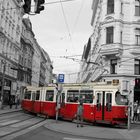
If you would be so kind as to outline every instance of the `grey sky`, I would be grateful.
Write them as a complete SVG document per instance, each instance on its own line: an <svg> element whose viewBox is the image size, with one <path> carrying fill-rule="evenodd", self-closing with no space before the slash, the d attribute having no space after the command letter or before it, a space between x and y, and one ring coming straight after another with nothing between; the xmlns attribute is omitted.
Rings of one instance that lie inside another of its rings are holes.
<svg viewBox="0 0 140 140"><path fill-rule="evenodd" d="M30 17L35 35L35 37L40 45L40 46L46 50L50 57L53 62L54 68L54 73L58 74L59 73L69 73L77 72L79 68L79 63L63 58L58 58L61 56L78 55L82 54L83 50L84 44L86 44L92 32L92 28L90 24L91 22L92 12L91 8L92 0L74 0L76 1L65 2L61 3L51 4L46 4L45 6L45 10L43 11L39 14L34 16L30 16ZM45 3L47 3L55 1L60 1L58 0L46 0ZM66 21L65 22L64 16L62 10L62 5L66 19ZM75 58L79 59L82 57L77 57Z"/></svg>

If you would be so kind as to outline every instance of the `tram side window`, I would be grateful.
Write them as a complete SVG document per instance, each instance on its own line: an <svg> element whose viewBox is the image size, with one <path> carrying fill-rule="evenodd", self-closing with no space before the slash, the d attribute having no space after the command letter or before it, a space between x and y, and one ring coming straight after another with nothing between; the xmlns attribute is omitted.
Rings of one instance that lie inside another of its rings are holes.
<svg viewBox="0 0 140 140"><path fill-rule="evenodd" d="M37 91L36 94L36 98L34 99L39 100L40 96L40 91Z"/></svg>
<svg viewBox="0 0 140 140"><path fill-rule="evenodd" d="M31 97L31 91L27 91L24 96L24 99L29 99L30 101Z"/></svg>
<svg viewBox="0 0 140 140"><path fill-rule="evenodd" d="M32 100L35 101L35 96L36 92L32 92Z"/></svg>
<svg viewBox="0 0 140 140"><path fill-rule="evenodd" d="M54 91L52 90L48 91L46 91L46 99L44 100L49 101L53 101L54 93Z"/></svg>
<svg viewBox="0 0 140 140"><path fill-rule="evenodd" d="M79 96L79 91L78 90L74 90L70 91L68 89L67 94L67 102L78 102Z"/></svg>
<svg viewBox="0 0 140 140"><path fill-rule="evenodd" d="M87 91L80 91L81 94L84 95L85 99L84 97L84 103L93 103L93 91L89 90L85 90Z"/></svg>
<svg viewBox="0 0 140 140"><path fill-rule="evenodd" d="M101 109L101 93L97 93L97 100L96 105L97 103L97 111L100 111Z"/></svg>
<svg viewBox="0 0 140 140"><path fill-rule="evenodd" d="M111 111L112 109L112 94L111 93L107 93L106 96L106 111Z"/></svg>
<svg viewBox="0 0 140 140"><path fill-rule="evenodd" d="M121 95L120 92L117 91L115 95L115 98L116 104L121 105L127 105L128 103L127 96L125 95Z"/></svg>

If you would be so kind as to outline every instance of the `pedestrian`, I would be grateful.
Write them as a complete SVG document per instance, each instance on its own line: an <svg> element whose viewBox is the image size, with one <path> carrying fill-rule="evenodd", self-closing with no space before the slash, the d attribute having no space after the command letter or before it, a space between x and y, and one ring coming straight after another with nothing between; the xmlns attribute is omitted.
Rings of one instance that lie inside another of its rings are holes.
<svg viewBox="0 0 140 140"><path fill-rule="evenodd" d="M82 128L83 126L83 110L84 112L83 104L84 100L82 98L79 102L77 110L77 127L81 126Z"/></svg>
<svg viewBox="0 0 140 140"><path fill-rule="evenodd" d="M10 109L12 109L13 101L12 96L10 96L9 103Z"/></svg>
<svg viewBox="0 0 140 140"><path fill-rule="evenodd" d="M17 95L15 95L15 109L17 109L20 101L19 100L19 96Z"/></svg>
<svg viewBox="0 0 140 140"><path fill-rule="evenodd" d="M140 104L139 102L137 109L137 121L140 121Z"/></svg>
<svg viewBox="0 0 140 140"><path fill-rule="evenodd" d="M137 112L138 102L137 100L134 104L134 110L133 121L136 122L138 117Z"/></svg>

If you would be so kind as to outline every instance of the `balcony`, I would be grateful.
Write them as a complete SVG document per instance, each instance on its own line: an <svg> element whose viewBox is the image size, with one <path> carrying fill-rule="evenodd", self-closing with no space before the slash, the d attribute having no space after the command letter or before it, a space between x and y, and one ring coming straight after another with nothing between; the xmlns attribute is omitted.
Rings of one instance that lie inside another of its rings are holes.
<svg viewBox="0 0 140 140"><path fill-rule="evenodd" d="M133 49L131 46L130 52L133 54L140 54L140 45L137 45L133 46Z"/></svg>
<svg viewBox="0 0 140 140"><path fill-rule="evenodd" d="M116 55L117 56L121 55L122 51L122 44L116 43L114 44L105 44L101 45L101 51L100 52L102 56Z"/></svg>

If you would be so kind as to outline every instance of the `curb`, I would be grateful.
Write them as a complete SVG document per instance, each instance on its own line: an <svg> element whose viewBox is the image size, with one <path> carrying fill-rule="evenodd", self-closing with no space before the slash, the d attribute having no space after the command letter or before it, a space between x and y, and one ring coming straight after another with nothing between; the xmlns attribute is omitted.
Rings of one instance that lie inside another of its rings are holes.
<svg viewBox="0 0 140 140"><path fill-rule="evenodd" d="M74 136L78 136L83 137L81 136L86 137L91 139L91 138L102 140L100 139L105 140L122 140L124 139L120 138L107 138L103 137L100 135L99 137L95 136L90 136L87 134L82 134L74 132L66 131L52 127L51 124L56 123L54 122L48 122L50 123L46 123L44 126L46 129L57 132L65 134L69 134ZM125 139L123 140L128 140L127 139L123 138ZM78 127L77 129L79 129Z"/></svg>

